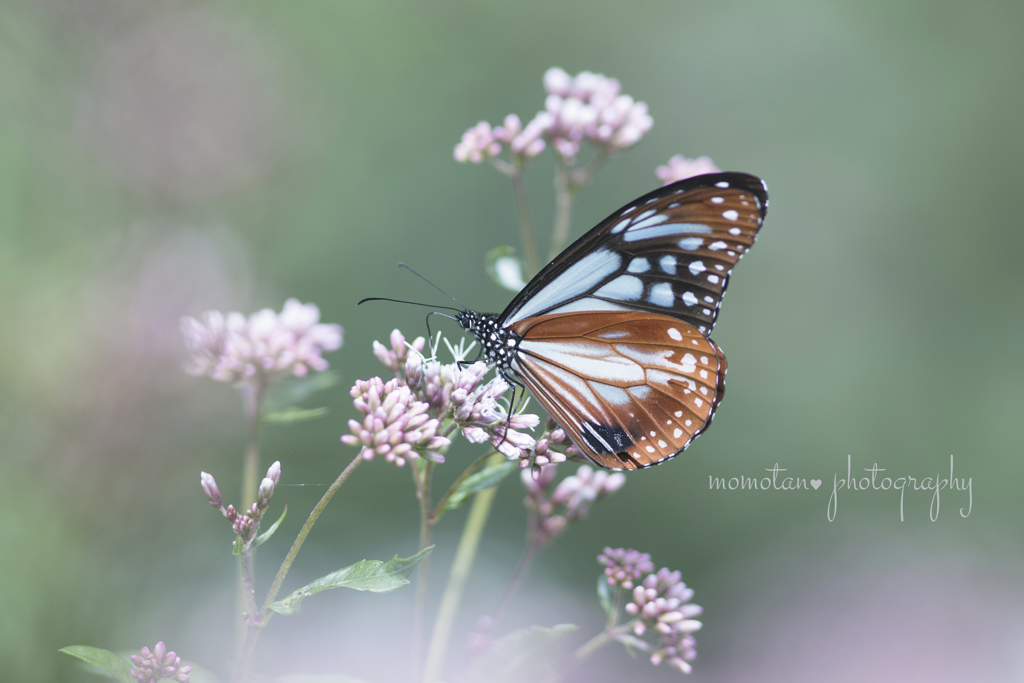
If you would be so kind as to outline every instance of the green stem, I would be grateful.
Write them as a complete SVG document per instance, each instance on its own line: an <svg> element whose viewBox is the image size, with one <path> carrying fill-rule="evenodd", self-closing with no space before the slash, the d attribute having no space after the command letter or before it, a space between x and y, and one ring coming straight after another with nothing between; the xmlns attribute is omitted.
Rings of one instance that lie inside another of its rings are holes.
<svg viewBox="0 0 1024 683"><path fill-rule="evenodd" d="M495 613L492 629L496 627L504 617L511 604L512 600L521 586L542 546L532 541L528 546L523 556L520 561L513 578L506 589Z"/></svg>
<svg viewBox="0 0 1024 683"><path fill-rule="evenodd" d="M258 378L254 386L243 388L243 398L247 428L247 442L243 466L242 487L241 496L242 504L241 511L246 512L255 501L258 487L259 458L258 437L261 417L264 388L263 381Z"/></svg>
<svg viewBox="0 0 1024 683"><path fill-rule="evenodd" d="M568 671L602 647L614 641L618 635L627 633L633 622L618 627L604 630L579 648L555 671L546 679L545 683L556 683L562 679Z"/></svg>
<svg viewBox="0 0 1024 683"><path fill-rule="evenodd" d="M310 514L285 558L270 588L260 613L262 622L264 617L268 617L267 612L270 604L273 603L294 560L310 531L325 507L341 486L363 460L360 452L353 460L341 473L328 489Z"/></svg>
<svg viewBox="0 0 1024 683"><path fill-rule="evenodd" d="M267 624L273 613L269 611L269 607L274 601L293 562L310 531L327 504L363 459L360 453L341 473L324 494L307 519L285 558L257 615L255 597L252 591L251 548L247 548L245 557L248 570L247 593L252 596L251 607L248 612L246 622L246 634L231 683L240 683L246 677L259 633Z"/></svg>
<svg viewBox="0 0 1024 683"><path fill-rule="evenodd" d="M414 609L411 681L416 682L419 678L423 649L425 620L429 557L420 563L417 569L417 580ZM420 503L420 551L429 546L433 527L431 515L431 486L433 463L429 461L422 461L422 466L412 470Z"/></svg>
<svg viewBox="0 0 1024 683"><path fill-rule="evenodd" d="M579 190L590 182L593 176L603 165L609 157L604 151L599 151L586 167L574 170L568 167L558 154L556 157L556 174L555 179L556 201L556 208L551 253L550 258L553 259L568 246L571 224L572 206L576 195Z"/></svg>
<svg viewBox="0 0 1024 683"><path fill-rule="evenodd" d="M448 582L441 601L428 650L424 671L423 683L434 683L440 675L452 629L466 581L471 570L479 545L496 493L496 487L491 487L475 495L450 572ZM500 453L494 453L489 456L488 466L491 467L501 463L505 459Z"/></svg>
<svg viewBox="0 0 1024 683"><path fill-rule="evenodd" d="M260 619L257 612L254 589L253 560L253 549L251 543L247 543L242 557L243 575L243 590L246 609L244 616L245 634L238 662L231 683L241 683L248 671L260 628Z"/></svg>
<svg viewBox="0 0 1024 683"><path fill-rule="evenodd" d="M564 250L567 245L570 231L572 206L575 191L572 184L570 171L563 161L559 159L556 166L555 184L556 198L556 207L552 239L550 259L553 259Z"/></svg>
<svg viewBox="0 0 1024 683"><path fill-rule="evenodd" d="M539 260L532 222L530 215L526 191L521 172L518 168L511 178L514 190L527 269L527 281L533 277L539 271Z"/></svg>
<svg viewBox="0 0 1024 683"><path fill-rule="evenodd" d="M445 506L450 498L466 479L478 470L496 451L492 450L479 458L466 468L449 488L435 506L430 518L432 524L436 523L439 519Z"/></svg>

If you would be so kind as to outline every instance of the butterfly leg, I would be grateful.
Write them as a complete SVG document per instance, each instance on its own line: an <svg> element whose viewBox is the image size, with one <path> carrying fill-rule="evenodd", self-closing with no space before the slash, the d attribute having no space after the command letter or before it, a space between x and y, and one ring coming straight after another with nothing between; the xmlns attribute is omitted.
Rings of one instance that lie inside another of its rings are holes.
<svg viewBox="0 0 1024 683"><path fill-rule="evenodd" d="M524 385L517 379L509 373L503 370L499 370L499 375L513 387L513 398L511 402L511 409L508 413L502 438L500 443L504 443L507 438L507 434L510 427L510 423L512 415L516 414L525 397L526 391ZM517 398L517 389L519 390Z"/></svg>

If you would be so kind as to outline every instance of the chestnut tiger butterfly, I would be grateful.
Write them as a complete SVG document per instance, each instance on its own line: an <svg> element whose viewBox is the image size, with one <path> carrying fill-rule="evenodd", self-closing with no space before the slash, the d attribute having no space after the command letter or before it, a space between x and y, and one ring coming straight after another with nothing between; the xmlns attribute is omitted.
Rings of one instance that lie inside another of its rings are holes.
<svg viewBox="0 0 1024 683"><path fill-rule="evenodd" d="M684 451L710 424L725 392L726 359L722 350L710 337L732 269L753 244L768 209L767 185L757 177L741 173L717 173L692 177L657 189L618 209L562 252L526 285L500 315L460 310L454 318L481 343L482 357L513 385L525 385L588 459L603 468L633 470L657 465Z"/></svg>

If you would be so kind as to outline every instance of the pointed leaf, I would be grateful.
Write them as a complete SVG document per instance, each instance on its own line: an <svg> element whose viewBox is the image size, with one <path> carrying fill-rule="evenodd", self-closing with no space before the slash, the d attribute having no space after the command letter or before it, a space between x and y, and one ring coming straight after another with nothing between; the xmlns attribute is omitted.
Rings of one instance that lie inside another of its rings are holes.
<svg viewBox="0 0 1024 683"><path fill-rule="evenodd" d="M606 575L599 575L597 583L597 592L601 606L608 618L611 619L613 609L610 594L609 586Z"/></svg>
<svg viewBox="0 0 1024 683"><path fill-rule="evenodd" d="M488 467L467 477L449 498L442 509L438 513L438 520L444 512L458 508L467 498L479 492L497 485L504 478L512 472L519 469L518 461L506 461L492 467Z"/></svg>
<svg viewBox="0 0 1024 683"><path fill-rule="evenodd" d="M258 536L255 541L253 547L257 547L270 539L270 538L278 528L281 523L284 519L287 513L287 505L286 505L281 515L276 522L263 533Z"/></svg>
<svg viewBox="0 0 1024 683"><path fill-rule="evenodd" d="M130 673L132 666L131 662L113 652L104 649L87 646L76 645L62 648L58 651L78 658L88 663L101 668L107 671L122 683L139 683Z"/></svg>
<svg viewBox="0 0 1024 683"><path fill-rule="evenodd" d="M434 547L431 546L409 558L394 558L385 563L377 560L364 560L320 578L279 601L273 603L268 607L277 613L287 616L299 613L301 601L306 597L324 590L344 587L362 591L379 592L391 592L409 583L408 577L420 562L428 556Z"/></svg>
<svg viewBox="0 0 1024 683"><path fill-rule="evenodd" d="M485 258L485 265L487 273L496 284L510 291L519 292L525 285L522 263L517 256L514 248L507 246L500 246L489 251Z"/></svg>
<svg viewBox="0 0 1024 683"><path fill-rule="evenodd" d="M339 376L332 371L311 374L302 378L285 378L272 384L264 399L264 414L282 410L288 407L297 405L314 394L335 386L340 380Z"/></svg>
<svg viewBox="0 0 1024 683"><path fill-rule="evenodd" d="M477 660L473 668L475 676L469 676L471 680L485 680L489 683L519 683L523 681L542 681L547 679L557 660L563 639L578 627L571 624L563 624L550 627L533 626L513 632L495 641Z"/></svg>
<svg viewBox="0 0 1024 683"><path fill-rule="evenodd" d="M236 535L236 538L232 546L232 554L238 556L242 555L244 553L245 545L240 535Z"/></svg>
<svg viewBox="0 0 1024 683"><path fill-rule="evenodd" d="M305 409L294 407L290 407L274 412L264 413L263 418L263 422L285 424L303 422L317 419L328 414L328 408L324 407L309 409Z"/></svg>

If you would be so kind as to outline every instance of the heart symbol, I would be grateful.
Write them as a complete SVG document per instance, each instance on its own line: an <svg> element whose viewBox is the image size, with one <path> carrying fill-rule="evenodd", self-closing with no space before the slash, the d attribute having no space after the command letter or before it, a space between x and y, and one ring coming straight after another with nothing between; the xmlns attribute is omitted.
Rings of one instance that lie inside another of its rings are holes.
<svg viewBox="0 0 1024 683"><path fill-rule="evenodd" d="M819 488L822 482L820 479L813 479L809 481L811 485L816 491Z"/></svg>

